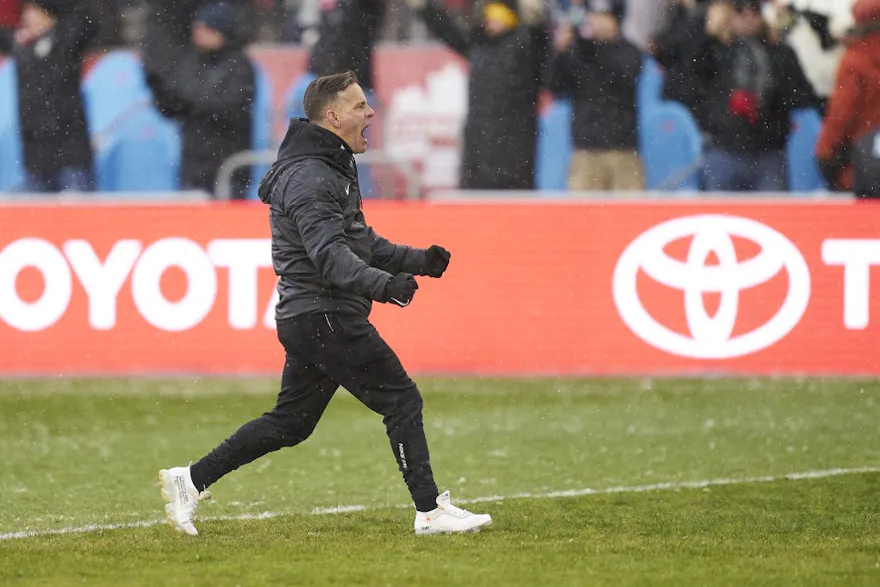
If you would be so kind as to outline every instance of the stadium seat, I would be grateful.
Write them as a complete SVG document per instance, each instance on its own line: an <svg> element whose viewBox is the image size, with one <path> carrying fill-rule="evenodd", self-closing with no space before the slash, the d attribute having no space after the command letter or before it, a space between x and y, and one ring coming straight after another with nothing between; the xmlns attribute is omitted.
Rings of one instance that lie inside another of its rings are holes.
<svg viewBox="0 0 880 587"><path fill-rule="evenodd" d="M817 109L800 109L792 112L791 119L792 127L788 138L787 149L789 189L794 192L827 191L827 185L819 170L815 156L815 148L821 131L822 119Z"/></svg>
<svg viewBox="0 0 880 587"><path fill-rule="evenodd" d="M536 183L537 189L543 191L563 191L568 189L568 182L570 163L573 149L571 134L572 104L570 99L555 99L546 111L542 113L539 119L539 128L537 148Z"/></svg>
<svg viewBox="0 0 880 587"><path fill-rule="evenodd" d="M676 191L697 191L699 187L699 164L702 154L702 143L701 134L692 113L681 103L669 101L664 101L647 108L640 118L639 135L640 153L645 171L646 189L651 190Z"/></svg>
<svg viewBox="0 0 880 587"><path fill-rule="evenodd" d="M134 53L127 51L114 51L100 58L89 71L83 81L82 85L87 117L90 133L93 138L109 132L114 124L138 109L147 108L152 104L152 94L146 83L141 63Z"/></svg>
<svg viewBox="0 0 880 587"><path fill-rule="evenodd" d="M101 58L91 69L82 84L90 133L95 151L97 190L102 191L129 191L133 192L170 191L179 189L179 178L181 142L177 124L161 115L154 105L152 93L146 82L142 66L136 55L128 51L115 51Z"/></svg>
<svg viewBox="0 0 880 587"><path fill-rule="evenodd" d="M22 188L25 182L25 177L19 125L16 68L14 61L8 60L0 65L0 192L9 191L16 191Z"/></svg>
<svg viewBox="0 0 880 587"><path fill-rule="evenodd" d="M253 105L252 149L256 151L272 148L272 87L269 77L257 61L251 60L255 73L255 84L256 88ZM253 165L251 169L251 183L248 193L248 199L258 199L258 192L259 182L263 175L268 171L269 165Z"/></svg>
<svg viewBox="0 0 880 587"><path fill-rule="evenodd" d="M645 54L643 61L643 66L638 79L637 88L637 110L640 114L646 112L652 106L660 103L663 98L663 88L665 80L665 73L657 61L652 56Z"/></svg>
<svg viewBox="0 0 880 587"><path fill-rule="evenodd" d="M125 120L96 152L96 162L98 191L150 192L175 191L179 189L181 139L177 125L163 116L154 107L137 111Z"/></svg>

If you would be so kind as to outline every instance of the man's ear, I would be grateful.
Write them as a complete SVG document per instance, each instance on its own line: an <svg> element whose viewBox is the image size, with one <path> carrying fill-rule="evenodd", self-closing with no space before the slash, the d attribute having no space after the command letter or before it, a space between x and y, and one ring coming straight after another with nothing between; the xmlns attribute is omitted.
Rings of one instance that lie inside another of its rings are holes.
<svg viewBox="0 0 880 587"><path fill-rule="evenodd" d="M331 108L327 110L326 114L326 118L329 124L335 128L338 128L340 125L340 120L336 110Z"/></svg>

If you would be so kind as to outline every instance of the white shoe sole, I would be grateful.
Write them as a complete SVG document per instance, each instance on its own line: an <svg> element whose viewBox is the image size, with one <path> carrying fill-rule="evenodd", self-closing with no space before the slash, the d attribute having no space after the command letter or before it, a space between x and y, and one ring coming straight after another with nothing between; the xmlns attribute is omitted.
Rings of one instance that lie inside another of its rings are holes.
<svg viewBox="0 0 880 587"><path fill-rule="evenodd" d="M462 530L447 530L436 528L421 528L415 529L416 536L435 535L464 534L477 533L492 523L491 519L480 525Z"/></svg>
<svg viewBox="0 0 880 587"><path fill-rule="evenodd" d="M169 490L168 484L170 481L170 477L166 468L159 471L158 476L162 498L166 501L165 508L165 515L168 525L177 531L184 534L193 535L178 524L174 517L174 508L172 494Z"/></svg>

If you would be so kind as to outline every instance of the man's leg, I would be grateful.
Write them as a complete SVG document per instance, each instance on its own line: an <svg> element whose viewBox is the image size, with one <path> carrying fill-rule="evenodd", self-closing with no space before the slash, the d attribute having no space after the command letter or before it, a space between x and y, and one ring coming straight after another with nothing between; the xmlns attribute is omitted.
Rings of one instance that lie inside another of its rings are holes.
<svg viewBox="0 0 880 587"><path fill-rule="evenodd" d="M570 191L600 191L608 188L608 173L603 161L602 152L578 150L572 154L569 184Z"/></svg>
<svg viewBox="0 0 880 587"><path fill-rule="evenodd" d="M282 386L276 406L269 412L243 426L197 463L189 467L176 467L160 470L159 477L162 493L166 501L166 514L172 526L179 531L192 535L199 534L191 522L199 501L210 496L204 493L205 489L226 474L268 453L284 447L299 444L311 434L338 386L322 370L302 358L299 347L314 344L315 333L301 330L301 320L288 324L278 324L279 337L287 352L282 378Z"/></svg>
<svg viewBox="0 0 880 587"><path fill-rule="evenodd" d="M644 173L642 164L637 152L625 150L617 150L609 153L609 157L611 161L611 191L640 191L644 190Z"/></svg>
<svg viewBox="0 0 880 587"><path fill-rule="evenodd" d="M788 173L786 152L779 150L755 155L754 184L755 191L764 192L785 192L789 190L788 181Z"/></svg>
<svg viewBox="0 0 880 587"><path fill-rule="evenodd" d="M28 172L25 179L25 187L24 191L30 193L43 193L58 192L57 185L54 178L50 174L43 172L42 173Z"/></svg>
<svg viewBox="0 0 880 587"><path fill-rule="evenodd" d="M741 191L743 187L743 180L748 170L740 155L718 148L710 148L704 157L705 191L714 192L722 192Z"/></svg>
<svg viewBox="0 0 880 587"><path fill-rule="evenodd" d="M414 382L409 378L396 355L366 318L348 317L330 314L321 316L326 324L325 343L314 346L316 353L312 360L339 382L368 407L383 416L392 451L417 509L413 528L417 535L469 532L478 531L492 522L491 515L475 514L452 505L448 491L439 496L429 461L428 448L422 422L422 398Z"/></svg>
<svg viewBox="0 0 880 587"><path fill-rule="evenodd" d="M338 386L317 367L288 354L284 367L280 391L276 406L270 411L243 425L233 434L191 467L191 475L193 483L199 491L203 491L225 475L267 454L285 447L292 447L306 440L312 433Z"/></svg>
<svg viewBox="0 0 880 587"><path fill-rule="evenodd" d="M58 177L60 191L89 192L94 191L94 178L91 168L69 167L60 170Z"/></svg>
<svg viewBox="0 0 880 587"><path fill-rule="evenodd" d="M436 499L439 493L433 477L422 419L422 398L416 385L408 376L395 353L366 318L352 317L336 314L316 315L317 327L324 321L326 343L315 346L315 356L310 358L369 408L382 416L393 454L418 511L430 511L436 507Z"/></svg>

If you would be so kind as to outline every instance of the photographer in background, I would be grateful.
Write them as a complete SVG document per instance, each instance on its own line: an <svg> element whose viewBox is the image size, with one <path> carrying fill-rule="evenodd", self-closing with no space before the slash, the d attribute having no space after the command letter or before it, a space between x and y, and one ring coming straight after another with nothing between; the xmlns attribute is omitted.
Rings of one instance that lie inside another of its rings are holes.
<svg viewBox="0 0 880 587"><path fill-rule="evenodd" d="M622 38L620 26L626 10L621 0L591 0L588 5L574 5L568 20L561 25L554 43L555 55L551 63L550 88L555 94L570 93L573 98L572 136L575 150L572 157L569 190L643 190L644 174L637 150L636 88L642 65L642 54L636 46Z"/></svg>

